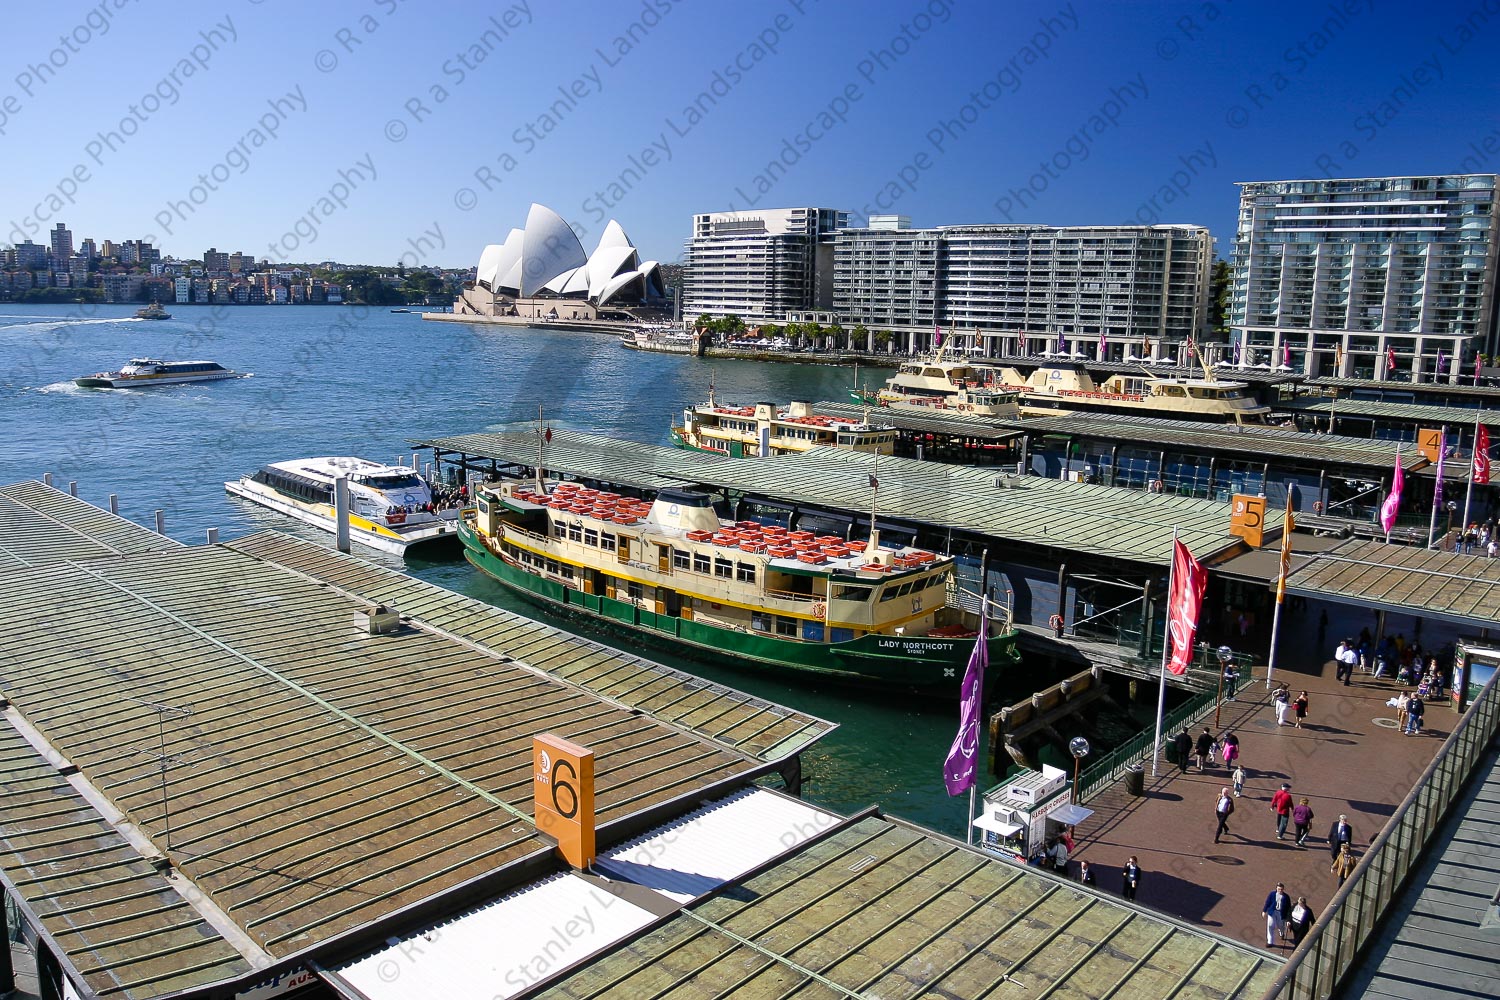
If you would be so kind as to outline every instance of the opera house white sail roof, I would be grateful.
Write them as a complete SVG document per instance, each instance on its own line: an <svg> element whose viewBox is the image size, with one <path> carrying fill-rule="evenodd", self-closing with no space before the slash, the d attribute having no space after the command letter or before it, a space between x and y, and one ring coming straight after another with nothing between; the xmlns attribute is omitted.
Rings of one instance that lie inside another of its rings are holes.
<svg viewBox="0 0 1500 1000"><path fill-rule="evenodd" d="M476 284L494 293L519 298L546 296L582 298L595 305L638 303L664 297L664 285L658 261L641 262L638 253L617 221L609 221L593 254L587 254L569 224L548 207L533 203L530 208L524 229L512 229L503 243L485 246L478 265Z"/></svg>

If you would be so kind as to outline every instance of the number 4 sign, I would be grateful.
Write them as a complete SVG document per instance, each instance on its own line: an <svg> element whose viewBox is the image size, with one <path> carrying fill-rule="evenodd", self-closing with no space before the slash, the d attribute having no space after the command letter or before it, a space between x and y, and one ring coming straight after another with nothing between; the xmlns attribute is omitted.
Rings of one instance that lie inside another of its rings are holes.
<svg viewBox="0 0 1500 1000"><path fill-rule="evenodd" d="M538 831L557 839L559 852L568 863L578 869L587 869L595 858L594 755L591 750L552 734L544 734L533 737L534 813Z"/></svg>

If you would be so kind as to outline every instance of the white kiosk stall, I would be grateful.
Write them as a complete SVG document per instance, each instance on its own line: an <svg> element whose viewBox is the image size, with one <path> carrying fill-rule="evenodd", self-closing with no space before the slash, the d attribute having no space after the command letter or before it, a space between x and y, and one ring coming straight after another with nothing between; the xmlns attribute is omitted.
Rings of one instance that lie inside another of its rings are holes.
<svg viewBox="0 0 1500 1000"><path fill-rule="evenodd" d="M1043 763L1041 772L1026 770L984 793L982 810L972 825L980 831L978 845L990 853L1023 863L1053 838L1092 815L1093 811L1072 803L1067 771Z"/></svg>

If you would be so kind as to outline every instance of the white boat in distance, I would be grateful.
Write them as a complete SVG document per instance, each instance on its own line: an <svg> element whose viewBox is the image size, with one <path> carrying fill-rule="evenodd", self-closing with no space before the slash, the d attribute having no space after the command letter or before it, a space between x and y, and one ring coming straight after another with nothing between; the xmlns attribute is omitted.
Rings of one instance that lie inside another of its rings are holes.
<svg viewBox="0 0 1500 1000"><path fill-rule="evenodd" d="M348 482L351 541L399 556L415 545L455 539L459 507L438 511L430 485L411 467L390 466L355 457L320 457L269 464L237 481L225 482L225 492L334 534L337 530L334 500L335 481L342 475Z"/></svg>
<svg viewBox="0 0 1500 1000"><path fill-rule="evenodd" d="M166 361L145 358L128 360L118 371L97 373L73 379L76 386L87 388L133 388L219 380L246 377L250 373L238 373L212 361Z"/></svg>

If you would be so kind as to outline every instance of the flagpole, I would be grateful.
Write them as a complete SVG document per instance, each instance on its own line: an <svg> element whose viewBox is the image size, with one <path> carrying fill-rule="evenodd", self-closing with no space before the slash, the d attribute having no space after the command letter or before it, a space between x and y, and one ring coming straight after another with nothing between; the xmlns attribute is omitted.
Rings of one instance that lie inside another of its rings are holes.
<svg viewBox="0 0 1500 1000"><path fill-rule="evenodd" d="M1173 557L1169 571L1167 591L1168 613L1164 626L1163 650L1160 667L1159 692L1155 728L1155 738L1153 746L1152 775L1157 777L1162 745L1167 666L1171 647L1170 623L1171 619L1170 603L1174 585L1176 544L1178 537L1178 528L1174 525L1172 550Z"/></svg>
<svg viewBox="0 0 1500 1000"><path fill-rule="evenodd" d="M1282 556L1279 567L1277 597L1274 609L1266 678L1266 690L1271 689L1279 637L1279 626L1284 600L1286 578L1289 560L1290 532L1294 529L1291 523L1292 497L1289 489L1286 513L1283 520Z"/></svg>
<svg viewBox="0 0 1500 1000"><path fill-rule="evenodd" d="M1469 520L1476 461L1479 442L1479 431L1484 411L1482 407L1476 415L1468 479L1466 488L1463 519L1460 528L1460 537L1465 537Z"/></svg>
<svg viewBox="0 0 1500 1000"><path fill-rule="evenodd" d="M1439 458L1436 468L1436 476L1433 500L1431 506L1427 547L1429 549L1433 548L1438 507L1442 494L1443 457L1445 449L1445 428L1441 429L1438 448Z"/></svg>

